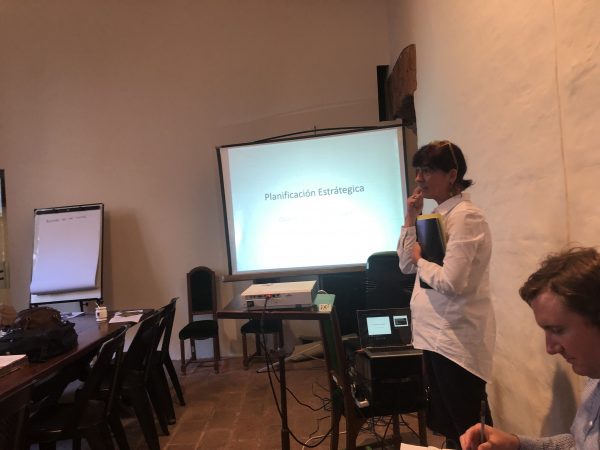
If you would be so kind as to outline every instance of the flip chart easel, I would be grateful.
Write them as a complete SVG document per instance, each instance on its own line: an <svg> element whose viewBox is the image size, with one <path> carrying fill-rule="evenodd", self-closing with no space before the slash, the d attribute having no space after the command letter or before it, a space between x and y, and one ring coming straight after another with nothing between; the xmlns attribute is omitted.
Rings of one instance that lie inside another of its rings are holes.
<svg viewBox="0 0 600 450"><path fill-rule="evenodd" d="M102 302L102 253L104 204L88 204L71 206L34 209L34 232L32 274L30 288L30 304L78 302L83 311L83 302L89 300Z"/></svg>

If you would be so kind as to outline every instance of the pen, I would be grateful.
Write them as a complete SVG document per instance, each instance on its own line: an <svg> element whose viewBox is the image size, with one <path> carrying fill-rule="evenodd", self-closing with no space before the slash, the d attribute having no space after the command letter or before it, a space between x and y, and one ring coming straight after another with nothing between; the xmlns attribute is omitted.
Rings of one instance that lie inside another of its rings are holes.
<svg viewBox="0 0 600 450"><path fill-rule="evenodd" d="M485 399L481 401L480 416L480 444L484 443L485 441L485 432L484 434L485 428L486 407L486 403Z"/></svg>

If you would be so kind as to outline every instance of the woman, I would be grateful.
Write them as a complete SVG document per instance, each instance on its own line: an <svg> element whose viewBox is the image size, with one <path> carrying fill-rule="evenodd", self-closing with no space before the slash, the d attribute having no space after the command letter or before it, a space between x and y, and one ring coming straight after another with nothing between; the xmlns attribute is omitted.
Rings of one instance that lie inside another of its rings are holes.
<svg viewBox="0 0 600 450"><path fill-rule="evenodd" d="M458 446L459 437L472 423L480 420L482 402L487 400L485 386L491 376L493 351L495 340L495 323L489 288L489 265L492 245L490 231L482 211L473 204L465 191L473 182L464 178L467 168L461 148L448 141L435 141L420 148L413 157L413 166L416 170L416 189L407 201L407 212L397 248L402 273L418 273L411 299L414 348L422 349L429 397L429 411L428 424L431 429L446 436L446 447ZM415 220L422 211L424 198L435 200L438 205L433 212L442 215L442 224L447 240L443 266L423 259L420 246L416 240ZM486 423L491 424L491 414L486 407Z"/></svg>

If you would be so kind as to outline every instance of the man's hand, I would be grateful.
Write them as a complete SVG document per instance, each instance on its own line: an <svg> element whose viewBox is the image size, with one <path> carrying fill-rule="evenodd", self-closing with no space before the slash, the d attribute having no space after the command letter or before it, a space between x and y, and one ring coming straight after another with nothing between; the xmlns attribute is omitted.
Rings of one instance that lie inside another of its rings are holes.
<svg viewBox="0 0 600 450"><path fill-rule="evenodd" d="M486 425L484 428L484 436L485 442L481 442L480 434L482 425L478 424L470 427L460 438L460 442L462 450L519 450L520 444L518 437L512 434L507 433Z"/></svg>

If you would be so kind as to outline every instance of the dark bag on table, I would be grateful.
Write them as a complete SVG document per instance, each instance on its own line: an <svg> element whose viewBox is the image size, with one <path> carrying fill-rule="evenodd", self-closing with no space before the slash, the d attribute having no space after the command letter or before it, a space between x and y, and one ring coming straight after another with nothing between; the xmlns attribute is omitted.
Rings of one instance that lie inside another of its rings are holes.
<svg viewBox="0 0 600 450"><path fill-rule="evenodd" d="M73 323L63 320L58 310L48 307L34 307L19 312L11 328L0 340L0 354L26 354L30 362L42 362L48 359L61 354L77 346L77 335Z"/></svg>

